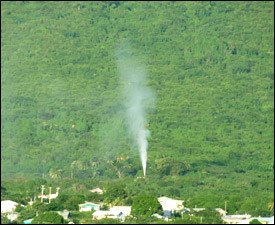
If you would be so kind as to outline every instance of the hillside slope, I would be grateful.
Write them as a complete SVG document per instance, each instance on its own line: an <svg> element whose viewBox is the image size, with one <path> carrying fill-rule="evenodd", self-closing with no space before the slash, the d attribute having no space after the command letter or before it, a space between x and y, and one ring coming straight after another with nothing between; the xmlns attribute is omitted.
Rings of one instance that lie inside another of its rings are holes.
<svg viewBox="0 0 275 225"><path fill-rule="evenodd" d="M121 2L23 2L1 2L1 22L2 28L1 45L2 61L1 92L1 159L2 179L19 176L28 177L49 177L107 178L139 176L142 172L137 149L133 147L125 129L125 123L122 116L123 110L118 73L114 51L121 40L127 38L132 45L133 53L139 57L148 72L148 85L154 90L156 97L155 108L148 116L150 135L148 155L148 176L164 187L164 193L170 188L180 190L180 195L207 196L210 192L214 196L234 195L241 192L243 197L249 201L255 196L263 201L263 205L272 198L274 159L273 154L274 118L274 2ZM159 176L165 179L158 181Z"/></svg>

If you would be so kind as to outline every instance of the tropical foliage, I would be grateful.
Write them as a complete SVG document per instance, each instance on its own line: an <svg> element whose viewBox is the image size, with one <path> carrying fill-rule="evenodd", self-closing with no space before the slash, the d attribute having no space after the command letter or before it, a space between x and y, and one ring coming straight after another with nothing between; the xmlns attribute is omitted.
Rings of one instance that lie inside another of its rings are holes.
<svg viewBox="0 0 275 225"><path fill-rule="evenodd" d="M93 199L87 189L99 186L108 189L107 202L131 204L136 196L142 195L157 196L166 195L185 200L186 205L192 207L223 208L226 200L229 213L250 213L256 216L273 214L266 205L274 199L274 49L274 3L266 1L253 2L249 1L234 2L208 1L170 1L164 2L98 1L49 2L45 1L1 1L1 199L8 198L24 204L40 192L40 185L44 184L53 187L61 186L62 207L76 208L81 200ZM135 179L143 175L137 148L132 143L125 125L123 101L116 62L115 49L126 38L131 45L133 52L144 66L148 74L147 84L155 93L155 109L148 112L147 116L150 133L148 155L147 175L145 179ZM122 184L111 187L114 182ZM102 201L101 197L93 196Z"/></svg>

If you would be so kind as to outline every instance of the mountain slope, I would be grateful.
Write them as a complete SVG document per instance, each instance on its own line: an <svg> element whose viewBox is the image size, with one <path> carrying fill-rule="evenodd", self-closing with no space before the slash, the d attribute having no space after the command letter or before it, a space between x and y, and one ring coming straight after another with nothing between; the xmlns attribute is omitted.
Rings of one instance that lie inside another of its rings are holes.
<svg viewBox="0 0 275 225"><path fill-rule="evenodd" d="M132 146L123 117L123 102L114 51L124 37L131 43L134 55L138 56L148 72L148 84L154 91L156 96L155 109L148 114L150 136L148 154L148 175L158 183L158 177L166 177L169 187L179 189L182 195L206 196L214 190L221 195L225 193L233 195L240 190L249 199L257 192L257 198L269 199L273 189L273 177L274 93L274 6L272 2L123 2L116 1L99 2L1 2L1 23L2 27L1 48L2 58L1 115L1 159L2 179L18 176L31 177L52 176L59 173L60 177L105 178L135 176L141 174L138 150ZM169 164L178 165L169 169ZM180 175L176 181L172 176Z"/></svg>

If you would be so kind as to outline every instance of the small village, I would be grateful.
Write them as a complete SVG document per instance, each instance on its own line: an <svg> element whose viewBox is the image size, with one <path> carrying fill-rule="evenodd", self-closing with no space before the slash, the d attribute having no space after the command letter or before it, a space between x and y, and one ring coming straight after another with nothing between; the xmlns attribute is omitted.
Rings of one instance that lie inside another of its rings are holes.
<svg viewBox="0 0 275 225"><path fill-rule="evenodd" d="M127 205L109 205L108 209L105 208L102 203L93 202L89 201L86 201L79 205L79 212L90 212L90 216L92 220L97 221L104 219L112 219L117 220L118 223L123 223L126 219L133 218L131 213L132 209L132 206ZM158 214L159 213L152 214L151 216L164 221L168 222L173 220L173 215L178 214L182 216L184 215L188 215L191 222L194 212L200 212L206 210L205 208L200 208L196 207L192 208L188 208L184 206L184 200L177 200L164 196L157 198L162 208L162 213ZM212 210L219 214L222 223L227 224L249 224L255 220L262 224L274 224L274 216L270 217L253 217L248 214L232 215L228 215L226 209L226 204L225 209L219 208L215 208ZM5 217L12 223L17 220L17 219L21 212L16 212L16 208L20 207L27 207L26 205L23 205L9 199L1 201L1 217ZM49 187L49 194L44 194L45 187L43 184L41 187L41 193L37 195L37 198L31 199L28 203L28 207L31 207L36 201L46 204L48 204L58 198L60 189L58 186L55 193L51 193L52 189L53 188ZM70 224L74 224L71 218L71 212L68 210L61 211L54 211L58 214L63 217L65 223ZM98 187L88 191L95 194L102 195L105 191ZM34 218L30 218L23 221L23 224L31 224ZM200 218L200 223L203 224L203 217ZM38 216L38 211L35 215Z"/></svg>

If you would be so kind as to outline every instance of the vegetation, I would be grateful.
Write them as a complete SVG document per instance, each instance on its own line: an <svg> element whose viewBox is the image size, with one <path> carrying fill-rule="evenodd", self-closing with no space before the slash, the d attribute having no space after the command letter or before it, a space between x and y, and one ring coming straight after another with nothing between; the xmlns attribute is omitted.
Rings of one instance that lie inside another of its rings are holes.
<svg viewBox="0 0 275 225"><path fill-rule="evenodd" d="M39 211L34 207L28 206L24 207L21 207L19 211L18 209L17 212L19 212L19 215L17 219L22 225L23 221L34 218L37 215L35 214Z"/></svg>
<svg viewBox="0 0 275 225"><path fill-rule="evenodd" d="M274 208L274 23L274 3L266 1L253 2L249 1L236 2L204 1L189 2L171 1L164 2L98 1L48 2L44 1L1 1L1 191L1 199L9 199L26 205L29 200L41 192L41 185L48 187L61 187L59 197L49 205L33 205L37 211L69 209L74 211L84 200L116 205L123 204L131 205L138 196L167 196L185 200L186 207L223 208L226 200L229 214L247 212L254 216L268 216L273 214ZM156 94L155 109L148 113L148 128L150 132L146 178L136 179L143 175L138 150L132 144L125 125L123 100L120 95L121 91L115 55L116 46L125 39L131 44L133 52L145 67L148 74L148 84ZM108 192L102 196L91 194L88 190L95 187L105 188ZM187 222L189 218L176 218ZM157 223L148 219L148 223Z"/></svg>
<svg viewBox="0 0 275 225"><path fill-rule="evenodd" d="M11 224L10 220L5 216L1 215L1 224Z"/></svg>
<svg viewBox="0 0 275 225"><path fill-rule="evenodd" d="M34 224L62 224L64 221L63 217L58 214L54 212L45 212L41 214L34 218L32 222Z"/></svg>
<svg viewBox="0 0 275 225"><path fill-rule="evenodd" d="M263 224L256 219L253 219L252 222L251 220L249 224Z"/></svg>
<svg viewBox="0 0 275 225"><path fill-rule="evenodd" d="M131 214L134 216L139 217L149 217L153 215L155 213L162 213L162 208L156 197L150 196L141 196L143 195L135 197L133 201Z"/></svg>

